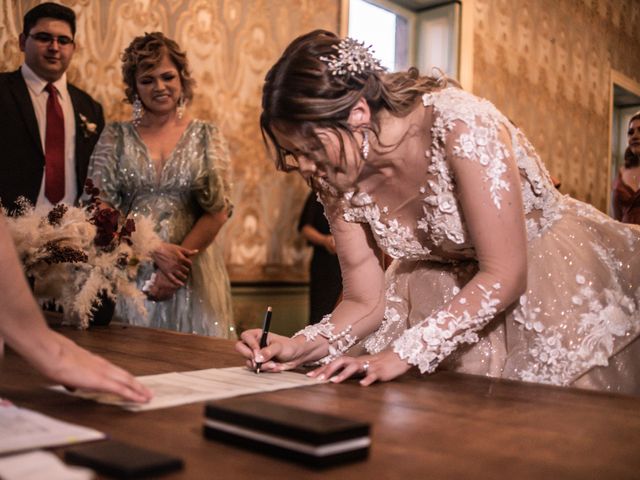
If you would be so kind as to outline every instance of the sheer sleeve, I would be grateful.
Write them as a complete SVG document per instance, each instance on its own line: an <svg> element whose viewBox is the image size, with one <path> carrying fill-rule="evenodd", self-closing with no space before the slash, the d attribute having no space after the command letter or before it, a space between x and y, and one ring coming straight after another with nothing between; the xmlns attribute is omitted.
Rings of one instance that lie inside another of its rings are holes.
<svg viewBox="0 0 640 480"><path fill-rule="evenodd" d="M293 336L303 335L308 342L324 342L325 347L317 349L320 353L306 360L327 363L341 355L359 340L374 331L382 322L384 311L384 272L380 262L381 255L367 224L351 223L343 219L341 201L321 194L320 198L325 208L334 238L342 274L343 290L343 299L331 314L325 316L318 324L310 325Z"/></svg>
<svg viewBox="0 0 640 480"><path fill-rule="evenodd" d="M445 152L452 169L459 201L478 260L478 273L439 311L408 330L394 342L393 349L401 358L418 367L422 373L434 371L440 362L462 344L478 342L478 332L500 312L516 300L523 291L526 283L527 244L523 206L518 169L507 130L496 118L477 117L470 123L457 120L451 123L445 142Z"/></svg>
<svg viewBox="0 0 640 480"><path fill-rule="evenodd" d="M88 171L87 178L92 180L94 184L100 191L99 198L117 209L121 209L123 199L121 194L120 183L118 179L118 175L120 171L120 158L122 153L123 139L123 132L120 124L114 123L110 123L102 132L98 142L95 147L90 160ZM87 199L86 194L83 199Z"/></svg>
<svg viewBox="0 0 640 480"><path fill-rule="evenodd" d="M193 192L197 202L205 211L213 213L226 209L230 217L233 209L231 200L230 163L227 143L222 134L216 126L206 123L204 127L203 137L205 152L204 161L194 183Z"/></svg>

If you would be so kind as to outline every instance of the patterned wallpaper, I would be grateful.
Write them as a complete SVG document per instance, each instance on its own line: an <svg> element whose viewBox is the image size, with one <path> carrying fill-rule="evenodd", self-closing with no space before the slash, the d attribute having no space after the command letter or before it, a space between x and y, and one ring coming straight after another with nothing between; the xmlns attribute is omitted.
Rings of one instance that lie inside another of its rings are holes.
<svg viewBox="0 0 640 480"><path fill-rule="evenodd" d="M562 181L561 191L588 202L604 211L610 194L608 182L608 143L611 125L609 114L610 90L610 73L613 69L640 83L640 36L637 31L640 20L640 2L636 0L474 0L474 93L490 99L526 133L552 174Z"/></svg>
<svg viewBox="0 0 640 480"><path fill-rule="evenodd" d="M292 37L315 28L338 29L340 0L62 0L78 14L78 46L68 78L103 103L108 120L124 119L129 116L129 108L123 101L119 55L133 37L147 31L161 30L179 42L189 55L197 87L193 110L197 117L218 122L229 141L233 160L235 214L218 236L233 280L304 280L308 253L295 228L307 189L297 176L277 173L264 153L258 126L260 91L265 73ZM563 191L605 210L609 188L607 184L610 76L612 68L640 83L640 37L634 27L640 24L640 2L636 0L474 0L474 93L489 98L527 133L553 175L561 179ZM23 59L17 41L24 12L39 2L35 0L1 0L0 5L0 70L15 69Z"/></svg>
<svg viewBox="0 0 640 480"><path fill-rule="evenodd" d="M235 211L232 218L219 234L218 242L222 247L232 280L305 280L309 252L297 231L297 220L307 193L307 187L298 176L277 173L265 153L258 124L261 88L265 74L294 36L318 28L337 30L339 6L338 0L62 0L77 13L77 47L68 75L70 81L88 92L103 104L108 121L129 118L130 107L121 101L124 97L120 71L119 55L135 36L151 31L161 31L177 41L187 52L197 84L192 110L196 117L217 122L228 139L232 155ZM21 64L23 58L18 43L24 13L41 1L25 0L1 0L0 5L0 70L13 70Z"/></svg>

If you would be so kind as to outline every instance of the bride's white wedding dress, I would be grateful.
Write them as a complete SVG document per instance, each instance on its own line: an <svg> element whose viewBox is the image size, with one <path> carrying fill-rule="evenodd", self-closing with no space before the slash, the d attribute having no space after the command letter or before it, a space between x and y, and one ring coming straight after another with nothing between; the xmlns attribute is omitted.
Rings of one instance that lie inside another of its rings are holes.
<svg viewBox="0 0 640 480"><path fill-rule="evenodd" d="M317 182L338 242L342 243L341 258L357 258L363 243L354 238L361 234L349 226L360 222L380 249L395 259L385 275L385 293L378 292L381 267L342 263L346 299L350 291L362 296L384 295L384 320L343 305L321 323L299 332L310 340L320 333L332 342L330 359L343 353L376 352L389 348L425 373L440 367L471 373L536 382L635 393L640 393L640 254L640 229L614 221L590 206L560 194L554 187L543 164L524 134L490 103L456 88L448 88L423 96L423 105L415 113L416 122L386 156L388 161L361 171L353 190L340 195L324 181ZM496 250L496 245L509 245L509 238L521 238L526 227L527 247L526 291L515 303L505 303L510 296L509 272L513 258ZM523 210L525 222L506 222L513 208ZM481 262L490 266L490 274L477 270ZM355 285L365 277L372 285ZM357 280L348 270L358 271Z"/></svg>

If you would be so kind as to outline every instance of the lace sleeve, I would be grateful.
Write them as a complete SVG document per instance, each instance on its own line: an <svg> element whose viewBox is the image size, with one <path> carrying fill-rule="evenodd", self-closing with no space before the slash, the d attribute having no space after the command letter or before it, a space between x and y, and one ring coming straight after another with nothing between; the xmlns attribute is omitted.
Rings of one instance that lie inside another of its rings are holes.
<svg viewBox="0 0 640 480"><path fill-rule="evenodd" d="M103 201L108 203L114 208L121 209L122 205L122 196L120 190L119 172L120 156L122 152L123 132L121 126L116 123L111 123L103 130L99 139L93 151L88 169L87 178L92 180L94 184L100 191L99 197ZM88 200L87 196L83 195L81 200Z"/></svg>
<svg viewBox="0 0 640 480"><path fill-rule="evenodd" d="M448 124L445 140L445 151L453 172L456 191L477 257L479 271L441 310L410 329L394 342L393 349L400 357L417 366L422 373L434 371L438 364L461 344L478 342L478 332L522 293L526 280L526 234L519 175L507 130L495 117L477 116L471 121L455 121Z"/></svg>
<svg viewBox="0 0 640 480"><path fill-rule="evenodd" d="M325 195L318 196L324 205L335 241L342 274L343 290L343 298L331 315L325 316L321 322L307 327L294 335L294 337L304 336L306 342L312 343L310 349L314 353L304 361L326 363L341 355L354 345L356 341L374 331L382 322L384 311L384 273L380 260L380 252L367 225L347 222L342 218L341 200Z"/></svg>

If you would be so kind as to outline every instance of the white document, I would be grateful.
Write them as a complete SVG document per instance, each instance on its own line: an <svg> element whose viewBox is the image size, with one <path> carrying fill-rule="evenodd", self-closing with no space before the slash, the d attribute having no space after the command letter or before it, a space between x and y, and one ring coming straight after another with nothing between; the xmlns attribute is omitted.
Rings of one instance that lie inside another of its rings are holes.
<svg viewBox="0 0 640 480"><path fill-rule="evenodd" d="M4 454L24 450L57 446L106 438L104 434L96 430L57 420L34 411L17 407L8 402L0 401L0 454Z"/></svg>
<svg viewBox="0 0 640 480"><path fill-rule="evenodd" d="M291 372L270 373L262 372L258 374L244 367L225 368L180 372L137 377L139 381L153 392L153 399L148 404L139 404L125 401L114 395L80 391L70 392L59 386L53 388L58 391L109 404L116 405L131 411L142 411L177 406L197 402L227 398L242 395L315 385L322 382L299 373Z"/></svg>

